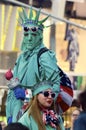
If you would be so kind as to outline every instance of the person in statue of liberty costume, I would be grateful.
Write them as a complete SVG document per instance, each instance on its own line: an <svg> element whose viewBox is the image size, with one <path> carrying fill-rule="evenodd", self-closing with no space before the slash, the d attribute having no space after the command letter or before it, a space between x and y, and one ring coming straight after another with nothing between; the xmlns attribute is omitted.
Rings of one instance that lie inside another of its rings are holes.
<svg viewBox="0 0 86 130"><path fill-rule="evenodd" d="M53 81L51 81L52 77L53 77L54 73L48 77L48 80L45 76L45 72L43 76L41 77L35 76L37 77L37 81L36 85L35 85L31 87L30 87L32 91L32 98L28 106L28 109L27 110L18 121L19 122L26 126L31 130L61 130L65 130L63 123L63 121L61 115L58 114L58 112L55 101L57 93L58 87L60 80L59 76L59 72L58 72L56 77L53 78ZM55 82L57 82L56 78L57 80L58 78L58 84L57 86L53 86Z"/></svg>
<svg viewBox="0 0 86 130"><path fill-rule="evenodd" d="M43 20L39 20L40 12L40 10L37 10L35 18L33 15L33 11L31 7L29 17L27 15L24 9L23 8L23 13L19 15L21 21L18 22L22 24L21 25L23 29L23 38L22 42L21 47L22 52L17 59L13 70L13 78L16 79L16 77L19 81L19 84L9 91L7 98L6 107L6 115L8 123L12 122L16 122L19 119L21 114L20 113L23 107L24 101L27 100L26 93L27 89L28 89L36 84L37 84L36 75L39 77L40 75L41 79L45 74L45 78L47 79L53 74L51 81L53 82L53 79L55 79L55 83L53 85L56 90L55 90L57 93L56 97L57 97L60 91L60 84L63 82L64 86L68 86L68 89L70 85L71 86L70 80L67 78L66 79L66 75L62 73L60 73L61 69L59 68L57 64L57 60L55 54L52 50L48 50L44 53L41 54L38 60L38 55L39 53L45 46L43 42L43 31L46 26L44 26L44 22L48 19L49 15L45 18ZM60 79L64 81L59 82L58 83L58 78L60 81ZM14 100L16 102L13 102L13 98ZM57 74L58 72L58 76L57 78ZM71 99L69 98L67 97L67 99ZM15 109L14 111L14 107L15 105ZM66 84L67 81L67 85ZM19 118L17 118L18 116ZM11 84L10 85L11 87Z"/></svg>
<svg viewBox="0 0 86 130"><path fill-rule="evenodd" d="M23 105L23 101L25 98L25 89L29 88L27 87L29 86L33 86L35 83L36 85L36 78L35 74L42 76L44 73L45 71L45 75L47 78L54 72L55 72L54 77L58 72L59 71L57 65L57 61L54 52L50 50L46 52L40 56L39 61L40 67L38 67L37 59L37 55L40 49L44 47L43 40L43 29L46 27L42 24L48 19L49 16L48 16L44 19L40 21L39 22L40 9L39 12L38 10L34 19L33 15L33 11L31 7L29 17L29 19L24 9L22 14L18 14L20 15L21 25L23 28L24 34L22 43L21 48L22 52L18 58L15 64L13 72L13 78L18 78L20 82L20 84L16 87L14 89L10 89L10 90L7 97L6 106L6 115L8 123L12 122L16 122L17 120L17 116L18 112L22 106ZM53 85L57 86L58 82L55 84ZM58 84L58 90L57 90L59 93L59 86ZM13 102L13 98L15 98L16 99ZM16 109L13 111L14 107ZM15 104L14 106L14 102L15 101ZM53 81L53 76L52 79ZM17 103L18 101L18 105Z"/></svg>

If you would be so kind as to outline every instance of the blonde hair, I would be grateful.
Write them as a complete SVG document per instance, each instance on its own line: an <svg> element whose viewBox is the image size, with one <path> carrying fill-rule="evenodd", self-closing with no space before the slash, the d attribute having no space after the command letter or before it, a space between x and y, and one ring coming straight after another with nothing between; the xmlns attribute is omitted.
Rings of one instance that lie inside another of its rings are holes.
<svg viewBox="0 0 86 130"><path fill-rule="evenodd" d="M45 125L43 122L42 117L42 116L39 105L38 104L37 95L33 97L29 105L29 114L28 112L29 116L31 115L34 119L36 122L38 126L38 130L46 130ZM54 102L53 105L51 107L54 111L55 106L54 108ZM58 124L57 129L57 130L61 130ZM34 110L34 108L35 108L35 109Z"/></svg>

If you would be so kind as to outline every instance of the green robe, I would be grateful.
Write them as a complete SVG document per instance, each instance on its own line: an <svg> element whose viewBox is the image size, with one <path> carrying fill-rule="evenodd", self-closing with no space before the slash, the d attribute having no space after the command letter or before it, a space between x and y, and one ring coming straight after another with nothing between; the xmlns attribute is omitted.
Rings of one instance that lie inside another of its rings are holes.
<svg viewBox="0 0 86 130"><path fill-rule="evenodd" d="M20 55L17 60L14 68L14 72L13 75L14 77L19 79L20 81L20 86L26 89L27 87L28 89L30 85L31 86L35 85L37 81L36 80L36 75L41 75L41 76L45 74L46 77L51 77L49 76L55 72L57 73L54 73L54 76L56 76L58 72L57 61L55 55L55 53L51 51L48 51L42 54L39 59L40 67L38 67L37 59L37 55L39 51L43 46L44 48L44 46L42 43L41 45L37 47L32 51L31 52L29 51L24 52L21 54ZM17 121L17 117L16 119L19 110L20 110L21 107L23 102L21 100L17 100L15 96L14 97L14 93L13 90L9 90L11 91L8 93L6 104L6 116L8 120L8 117L12 116L13 118L13 122ZM58 78L56 78L56 84L55 82L54 87L57 91L57 96L58 94L58 90L59 92L60 86L58 80ZM53 76L52 78L53 81Z"/></svg>
<svg viewBox="0 0 86 130"><path fill-rule="evenodd" d="M29 117L28 112L28 111L19 119L18 123L19 122L26 126L31 130L38 130L38 127L35 121L31 115ZM60 124L61 130L65 130L61 116L60 117ZM56 128L54 128L49 125L45 125L46 129L47 130L56 130Z"/></svg>

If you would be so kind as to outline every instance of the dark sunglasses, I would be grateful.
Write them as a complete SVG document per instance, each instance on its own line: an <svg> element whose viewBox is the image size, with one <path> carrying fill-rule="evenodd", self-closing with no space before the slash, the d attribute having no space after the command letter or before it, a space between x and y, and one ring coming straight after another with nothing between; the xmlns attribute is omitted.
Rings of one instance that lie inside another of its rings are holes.
<svg viewBox="0 0 86 130"><path fill-rule="evenodd" d="M54 92L44 91L39 92L41 93L46 97L48 97L50 94L52 98L56 98L54 97L56 96Z"/></svg>
<svg viewBox="0 0 86 130"><path fill-rule="evenodd" d="M31 31L34 32L38 31L39 28L38 27L34 27L28 28L30 27L25 27L23 28L25 32Z"/></svg>

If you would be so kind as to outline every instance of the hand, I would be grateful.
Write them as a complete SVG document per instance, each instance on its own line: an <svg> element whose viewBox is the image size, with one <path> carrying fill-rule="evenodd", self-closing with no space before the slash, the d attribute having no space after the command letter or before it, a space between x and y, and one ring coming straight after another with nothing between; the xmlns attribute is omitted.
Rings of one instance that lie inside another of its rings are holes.
<svg viewBox="0 0 86 130"><path fill-rule="evenodd" d="M18 99L24 100L25 98L25 89L18 87L17 86L14 90L15 97Z"/></svg>
<svg viewBox="0 0 86 130"><path fill-rule="evenodd" d="M12 116L10 116L7 121L8 124L12 123Z"/></svg>

